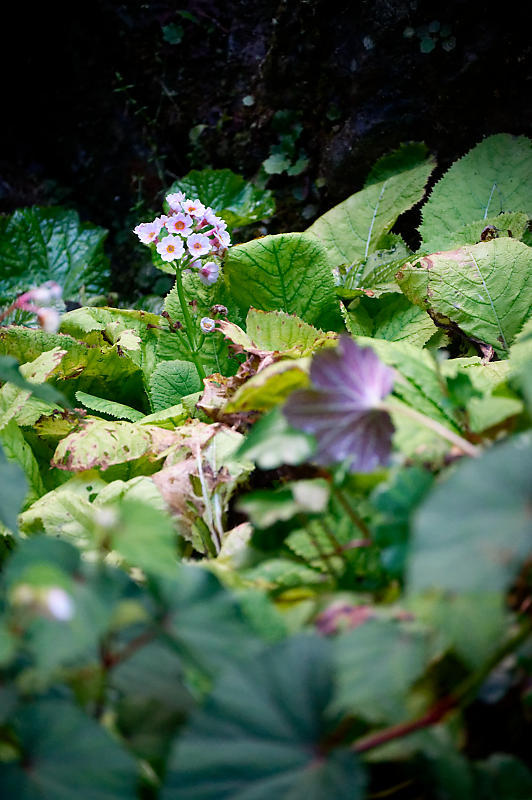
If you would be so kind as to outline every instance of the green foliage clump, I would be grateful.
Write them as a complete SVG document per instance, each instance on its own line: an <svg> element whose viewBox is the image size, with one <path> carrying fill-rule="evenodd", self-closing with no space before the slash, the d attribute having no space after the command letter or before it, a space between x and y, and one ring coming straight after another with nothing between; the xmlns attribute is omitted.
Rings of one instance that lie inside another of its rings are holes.
<svg viewBox="0 0 532 800"><path fill-rule="evenodd" d="M84 306L63 314L58 333L13 324L0 327L0 795L30 800L222 798L353 800L389 795L487 800L532 797L532 767L525 750L510 743L503 754L492 727L509 718L519 742L530 734L531 621L532 325L532 260L529 243L531 142L504 134L487 138L448 170L424 202L420 250L414 253L392 229L400 215L422 200L435 163L422 144L407 144L377 162L362 189L322 216L305 232L276 235L216 248L215 267L167 258L150 243L155 265L176 276L161 312ZM100 231L82 226L72 212L32 209L3 221L0 255L11 265L2 289L6 304L29 285L22 264L29 258L31 283L55 279L70 299L106 287ZM273 212L272 198L224 169L191 173L171 188L214 210L229 227L242 227Z"/></svg>

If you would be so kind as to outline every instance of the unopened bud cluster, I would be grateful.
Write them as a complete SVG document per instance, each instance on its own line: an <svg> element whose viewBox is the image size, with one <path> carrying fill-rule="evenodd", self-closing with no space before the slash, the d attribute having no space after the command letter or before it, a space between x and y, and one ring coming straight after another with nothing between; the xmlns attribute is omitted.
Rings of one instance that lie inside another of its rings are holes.
<svg viewBox="0 0 532 800"><path fill-rule="evenodd" d="M218 280L220 266L218 262L211 260L202 261L205 257L222 256L230 243L230 238L225 221L217 216L210 207L205 207L198 199L190 200L181 191L167 195L166 200L170 210L170 215L161 215L151 222L141 223L134 230L142 243L148 245L155 244L156 250L164 262L179 261L181 266L198 269L199 278L208 287Z"/></svg>

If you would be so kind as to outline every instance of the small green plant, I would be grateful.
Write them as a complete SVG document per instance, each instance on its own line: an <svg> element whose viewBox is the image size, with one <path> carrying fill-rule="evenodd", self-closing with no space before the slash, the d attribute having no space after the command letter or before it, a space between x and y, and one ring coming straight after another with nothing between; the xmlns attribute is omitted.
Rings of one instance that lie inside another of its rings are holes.
<svg viewBox="0 0 532 800"><path fill-rule="evenodd" d="M268 158L263 161L262 169L268 176L285 173L289 176L298 176L308 167L309 161L304 150L297 145L304 126L298 121L298 113L290 110L281 110L274 113L272 126L278 137L277 143L271 146Z"/></svg>

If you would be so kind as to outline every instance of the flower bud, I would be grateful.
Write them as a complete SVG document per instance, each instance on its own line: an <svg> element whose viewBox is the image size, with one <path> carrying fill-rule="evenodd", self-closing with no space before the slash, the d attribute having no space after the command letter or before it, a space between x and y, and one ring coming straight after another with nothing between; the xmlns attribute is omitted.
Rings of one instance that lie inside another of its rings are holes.
<svg viewBox="0 0 532 800"><path fill-rule="evenodd" d="M207 317L203 317L200 322L200 327L203 333L209 333L215 330L216 325L215 321L211 318Z"/></svg>

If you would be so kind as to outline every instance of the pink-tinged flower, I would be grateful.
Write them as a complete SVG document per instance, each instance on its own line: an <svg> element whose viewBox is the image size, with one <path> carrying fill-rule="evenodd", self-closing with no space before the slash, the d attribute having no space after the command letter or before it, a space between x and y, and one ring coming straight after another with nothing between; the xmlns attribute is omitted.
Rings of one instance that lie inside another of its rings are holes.
<svg viewBox="0 0 532 800"><path fill-rule="evenodd" d="M215 230L213 238L213 246L218 250L225 250L230 244L230 236L228 232L219 228Z"/></svg>
<svg viewBox="0 0 532 800"><path fill-rule="evenodd" d="M212 208L208 207L204 211L203 219L206 223L214 227L226 227L226 222L216 215Z"/></svg>
<svg viewBox="0 0 532 800"><path fill-rule="evenodd" d="M182 211L182 203L186 200L184 192L178 192L176 193L171 193L166 197L166 201L172 210L177 211Z"/></svg>
<svg viewBox="0 0 532 800"><path fill-rule="evenodd" d="M213 285L217 280L219 276L220 267L218 263L211 261L209 261L199 268L199 277L203 284L207 286Z"/></svg>
<svg viewBox="0 0 532 800"><path fill-rule="evenodd" d="M182 240L176 236L169 235L165 237L156 245L156 249L162 259L162 260L170 262L179 258L183 255L184 249Z"/></svg>
<svg viewBox="0 0 532 800"><path fill-rule="evenodd" d="M209 333L215 330L216 324L214 319L206 317L203 317L200 321L200 327L203 333Z"/></svg>
<svg viewBox="0 0 532 800"><path fill-rule="evenodd" d="M211 242L207 236L200 234L191 234L187 240L187 247L191 255L195 258L205 255L211 251Z"/></svg>
<svg viewBox="0 0 532 800"><path fill-rule="evenodd" d="M50 303L54 300L60 299L62 295L62 288L55 281L48 281L43 284L30 290L25 296L26 300L35 302L41 305L46 305Z"/></svg>
<svg viewBox="0 0 532 800"><path fill-rule="evenodd" d="M359 347L348 335L342 335L337 348L322 350L313 358L310 375L314 389L295 391L289 398L283 410L289 422L295 427L314 435L317 441L316 462L327 465L348 460L352 471L369 472L388 462L391 449L391 441L394 428L389 413L379 407L382 401L393 389L394 371L381 362L372 349Z"/></svg>
<svg viewBox="0 0 532 800"><path fill-rule="evenodd" d="M185 200L182 205L183 211L188 214L197 219L203 216L205 211L205 206L197 199L194 200Z"/></svg>
<svg viewBox="0 0 532 800"><path fill-rule="evenodd" d="M60 324L60 316L56 309L42 307L44 308L37 309L36 314L39 324L44 331L53 333L57 332Z"/></svg>
<svg viewBox="0 0 532 800"><path fill-rule="evenodd" d="M134 230L141 242L148 245L155 240L164 224L158 217L157 219L151 222L139 224Z"/></svg>
<svg viewBox="0 0 532 800"><path fill-rule="evenodd" d="M192 219L190 216L183 213L179 213L169 218L165 225L166 229L171 233L178 234L185 236L189 236L192 232Z"/></svg>

